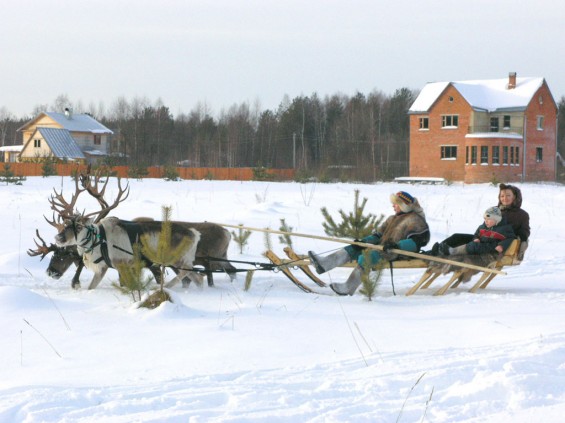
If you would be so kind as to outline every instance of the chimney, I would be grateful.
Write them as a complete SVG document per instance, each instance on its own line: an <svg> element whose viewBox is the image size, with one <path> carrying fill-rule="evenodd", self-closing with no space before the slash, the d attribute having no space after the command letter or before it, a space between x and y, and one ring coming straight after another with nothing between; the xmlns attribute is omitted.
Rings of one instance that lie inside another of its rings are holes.
<svg viewBox="0 0 565 423"><path fill-rule="evenodd" d="M507 89L512 89L516 88L516 72L510 72L509 75L509 77Z"/></svg>
<svg viewBox="0 0 565 423"><path fill-rule="evenodd" d="M72 109L68 108L65 108L64 113L67 118L68 119L72 119Z"/></svg>

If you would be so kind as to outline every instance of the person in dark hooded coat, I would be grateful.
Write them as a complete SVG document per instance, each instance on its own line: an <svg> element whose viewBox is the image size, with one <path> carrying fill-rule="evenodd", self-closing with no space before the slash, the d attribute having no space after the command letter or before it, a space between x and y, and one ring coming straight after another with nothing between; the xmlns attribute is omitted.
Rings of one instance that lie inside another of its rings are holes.
<svg viewBox="0 0 565 423"><path fill-rule="evenodd" d="M521 208L522 202L522 194L520 189L513 185L501 183L499 186L498 205L506 222L511 225L515 235L521 240L520 249L517 260L521 261L527 248L530 234L529 214ZM456 233L442 241L433 245L432 249L425 253L435 256L449 254L449 247L454 248L472 242L474 235L470 234Z"/></svg>
<svg viewBox="0 0 565 423"><path fill-rule="evenodd" d="M388 217L384 223L378 227L375 233L361 240L363 242L383 246L384 253L372 249L369 255L370 263L365 263L364 248L354 245L350 245L324 257L318 255L312 251L308 252L311 261L318 273L322 273L353 260L357 260L358 264L345 283L330 283L330 288L339 295L353 295L360 284L363 268L375 266L386 254L388 260L395 258L386 250L399 249L414 252L418 251L429 242L430 236L429 228L425 218L425 214L417 199L406 192L401 191L395 194L391 194L390 198L395 214Z"/></svg>

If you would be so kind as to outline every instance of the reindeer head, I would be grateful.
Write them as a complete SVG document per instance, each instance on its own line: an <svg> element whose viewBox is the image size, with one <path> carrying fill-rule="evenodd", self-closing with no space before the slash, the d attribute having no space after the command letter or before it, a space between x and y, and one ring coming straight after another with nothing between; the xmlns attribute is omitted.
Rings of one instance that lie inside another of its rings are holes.
<svg viewBox="0 0 565 423"><path fill-rule="evenodd" d="M76 245L71 245L73 246L59 247L55 246L54 252L46 272L48 276L54 279L59 279L68 269L73 263L78 266L79 263L82 259L77 250Z"/></svg>
<svg viewBox="0 0 565 423"><path fill-rule="evenodd" d="M81 258L77 251L76 246L59 247L54 244L47 245L36 228L36 236L41 241L41 245L34 239L37 249L28 249L27 254L30 256L41 256L42 261L51 251L53 254L46 272L49 276L55 279L59 279L71 265L73 263L77 264L81 259Z"/></svg>
<svg viewBox="0 0 565 423"><path fill-rule="evenodd" d="M73 245L77 245L80 241L80 235L87 226L88 225L94 222L87 215L77 214L65 218L59 233L55 237L56 246L63 247Z"/></svg>

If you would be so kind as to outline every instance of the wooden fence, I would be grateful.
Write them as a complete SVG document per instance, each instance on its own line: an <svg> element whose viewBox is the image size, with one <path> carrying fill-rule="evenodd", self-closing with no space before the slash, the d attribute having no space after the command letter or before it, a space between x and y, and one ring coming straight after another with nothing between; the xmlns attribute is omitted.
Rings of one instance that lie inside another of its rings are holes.
<svg viewBox="0 0 565 423"><path fill-rule="evenodd" d="M253 168L192 168L178 167L174 168L181 179L192 180L210 179L211 180L234 180L238 181L261 180L270 180L283 181L294 180L295 174L295 169L262 169L258 171ZM12 173L16 176L43 176L43 164L39 163L0 163L0 171L5 173L5 165L8 164ZM86 170L86 165L68 164L55 164L54 167L57 175L62 176L70 176L78 172ZM164 178L166 171L166 167L148 167L146 178ZM110 168L110 171L123 178L129 177L128 166L116 166Z"/></svg>

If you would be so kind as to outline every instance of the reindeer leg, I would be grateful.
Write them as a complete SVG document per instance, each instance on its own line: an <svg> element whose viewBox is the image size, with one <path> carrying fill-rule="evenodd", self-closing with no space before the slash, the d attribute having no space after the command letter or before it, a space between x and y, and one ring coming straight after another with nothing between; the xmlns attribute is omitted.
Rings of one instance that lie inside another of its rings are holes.
<svg viewBox="0 0 565 423"><path fill-rule="evenodd" d="M84 267L85 266L83 261L82 260L77 264L77 268L74 277L73 275L72 283L71 285L73 289L78 289L81 287L80 284L80 275Z"/></svg>
<svg viewBox="0 0 565 423"><path fill-rule="evenodd" d="M95 274L88 288L90 290L95 289L98 285L104 276L107 271L108 268L106 267L107 268L101 270L99 273L95 273Z"/></svg>

